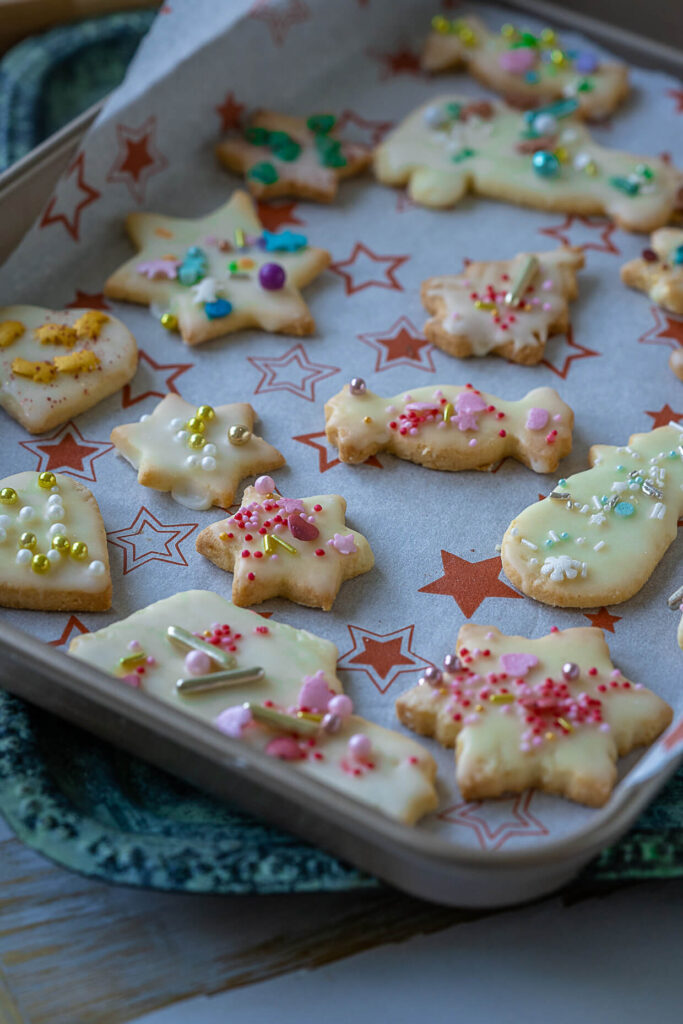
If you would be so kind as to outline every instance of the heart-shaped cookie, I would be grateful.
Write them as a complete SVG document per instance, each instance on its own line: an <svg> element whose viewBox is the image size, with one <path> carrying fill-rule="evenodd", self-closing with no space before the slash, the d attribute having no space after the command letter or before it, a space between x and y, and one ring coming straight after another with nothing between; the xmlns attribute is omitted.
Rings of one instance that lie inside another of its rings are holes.
<svg viewBox="0 0 683 1024"><path fill-rule="evenodd" d="M29 471L15 474L0 481L0 606L41 610L86 611L105 611L111 606L111 582L104 524L95 498L88 489L68 476L47 471L39 473Z"/></svg>
<svg viewBox="0 0 683 1024"><path fill-rule="evenodd" d="M0 307L0 405L30 433L40 433L62 424L116 391L131 380L137 368L137 346L134 338L122 322L102 311L77 309L54 311L27 305Z"/></svg>

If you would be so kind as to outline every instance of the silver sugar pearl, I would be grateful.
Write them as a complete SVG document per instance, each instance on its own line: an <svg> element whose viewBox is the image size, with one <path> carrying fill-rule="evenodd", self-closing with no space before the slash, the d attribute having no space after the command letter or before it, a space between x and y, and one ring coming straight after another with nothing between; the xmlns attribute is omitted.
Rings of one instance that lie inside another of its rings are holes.
<svg viewBox="0 0 683 1024"><path fill-rule="evenodd" d="M325 733L330 734L336 734L340 729L343 721L339 715L331 713L326 713L322 720L322 728Z"/></svg>
<svg viewBox="0 0 683 1024"><path fill-rule="evenodd" d="M574 681L580 676L580 668L576 663L568 662L562 666L562 675L566 681Z"/></svg>
<svg viewBox="0 0 683 1024"><path fill-rule="evenodd" d="M440 685L442 680L442 674L441 670L433 666L430 666L425 670L424 677L429 685L436 687Z"/></svg>
<svg viewBox="0 0 683 1024"><path fill-rule="evenodd" d="M366 383L363 378L355 377L351 379L349 387L351 395L363 395L366 391Z"/></svg>
<svg viewBox="0 0 683 1024"><path fill-rule="evenodd" d="M446 672L453 673L458 671L462 668L460 660L456 654L449 654L444 657L443 667Z"/></svg>

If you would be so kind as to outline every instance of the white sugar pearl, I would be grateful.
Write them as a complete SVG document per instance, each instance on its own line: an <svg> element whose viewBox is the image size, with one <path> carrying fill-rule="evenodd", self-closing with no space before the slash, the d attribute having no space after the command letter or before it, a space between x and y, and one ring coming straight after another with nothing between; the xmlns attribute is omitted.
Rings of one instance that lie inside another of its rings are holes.
<svg viewBox="0 0 683 1024"><path fill-rule="evenodd" d="M30 564L32 560L33 556L32 551L26 548L22 548L17 552L16 559L17 564L22 565Z"/></svg>
<svg viewBox="0 0 683 1024"><path fill-rule="evenodd" d="M47 501L47 506L50 507L54 505L61 505L63 500L61 495L57 493L58 494L51 494Z"/></svg>
<svg viewBox="0 0 683 1024"><path fill-rule="evenodd" d="M189 455L185 460L185 465L191 468L194 468L200 465L200 458L196 455Z"/></svg>
<svg viewBox="0 0 683 1024"><path fill-rule="evenodd" d="M65 511L63 505L54 505L46 509L45 517L52 521L61 520L65 515Z"/></svg>
<svg viewBox="0 0 683 1024"><path fill-rule="evenodd" d="M204 454L208 456L212 456L216 454L217 449L215 445L211 443L207 443L202 450Z"/></svg>
<svg viewBox="0 0 683 1024"><path fill-rule="evenodd" d="M6 530L2 527L0 527L0 543L2 543L6 540L7 536Z"/></svg>
<svg viewBox="0 0 683 1024"><path fill-rule="evenodd" d="M25 506L20 509L18 516L19 520L23 523L29 523L34 519L35 515L35 511L33 507L29 506Z"/></svg>
<svg viewBox="0 0 683 1024"><path fill-rule="evenodd" d="M12 524L12 518L8 515L4 514L0 516L0 527L5 529L9 528Z"/></svg>
<svg viewBox="0 0 683 1024"><path fill-rule="evenodd" d="M59 493L60 488L58 484L54 484L50 489L52 495L53 494Z"/></svg>
<svg viewBox="0 0 683 1024"><path fill-rule="evenodd" d="M201 459L201 465L202 469L208 472L215 470L216 466L216 460L211 456L207 456Z"/></svg>
<svg viewBox="0 0 683 1024"><path fill-rule="evenodd" d="M179 430L174 437L175 441L181 443L186 441L189 436L189 432L185 430Z"/></svg>
<svg viewBox="0 0 683 1024"><path fill-rule="evenodd" d="M147 421L150 417L150 415L148 414L143 414L140 418L140 422L143 422Z"/></svg>
<svg viewBox="0 0 683 1024"><path fill-rule="evenodd" d="M54 549L50 549L47 553L46 556L51 563L55 564L61 561L61 556L60 552Z"/></svg>
<svg viewBox="0 0 683 1024"><path fill-rule="evenodd" d="M574 168L578 170L584 169L587 165L591 163L592 158L590 154L586 152L580 152L574 157L573 164Z"/></svg>
<svg viewBox="0 0 683 1024"><path fill-rule="evenodd" d="M542 135L553 134L557 131L557 122L555 117L548 113L541 113L533 118L533 127L534 131Z"/></svg>
<svg viewBox="0 0 683 1024"><path fill-rule="evenodd" d="M88 567L88 571L93 575L97 576L102 575L105 571L105 566L103 562L99 560L93 560Z"/></svg>
<svg viewBox="0 0 683 1024"><path fill-rule="evenodd" d="M182 418L176 417L170 421L169 428L175 431L180 430L183 426L183 422Z"/></svg>
<svg viewBox="0 0 683 1024"><path fill-rule="evenodd" d="M52 525L48 530L48 535L50 539L56 535L60 534L64 535L67 531L66 525L61 522L57 522Z"/></svg>
<svg viewBox="0 0 683 1024"><path fill-rule="evenodd" d="M423 114L423 121L430 127L438 127L448 122L449 118L445 110L441 107L435 105L427 108L426 109Z"/></svg>

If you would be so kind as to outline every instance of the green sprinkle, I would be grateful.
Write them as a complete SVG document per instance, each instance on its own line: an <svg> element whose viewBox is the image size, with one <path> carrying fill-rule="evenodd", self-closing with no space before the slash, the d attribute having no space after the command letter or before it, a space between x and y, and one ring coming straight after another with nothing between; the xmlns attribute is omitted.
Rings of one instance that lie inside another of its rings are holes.
<svg viewBox="0 0 683 1024"><path fill-rule="evenodd" d="M252 166L247 173L247 177L251 178L265 185L273 184L278 181L278 174L273 164L264 160Z"/></svg>
<svg viewBox="0 0 683 1024"><path fill-rule="evenodd" d="M655 175L651 167L647 165L640 163L635 167L635 173L639 175L648 181L653 179Z"/></svg>
<svg viewBox="0 0 683 1024"><path fill-rule="evenodd" d="M285 132L271 132L268 145L274 156L284 161L289 162L297 159L301 151L301 147L298 142Z"/></svg>
<svg viewBox="0 0 683 1024"><path fill-rule="evenodd" d="M254 145L260 146L268 144L270 133L264 128L256 126L251 126L245 130L244 134L247 141Z"/></svg>
<svg viewBox="0 0 683 1024"><path fill-rule="evenodd" d="M315 142L320 161L324 166L333 168L346 166L347 161L341 150L341 143L337 140L331 138L325 135L316 135Z"/></svg>
<svg viewBox="0 0 683 1024"><path fill-rule="evenodd" d="M453 120L459 120L461 113L461 104L454 102L450 102L445 105L445 110L449 117Z"/></svg>
<svg viewBox="0 0 683 1024"><path fill-rule="evenodd" d="M457 163L469 158L476 156L476 151L470 148L464 148L457 153L452 156L452 161Z"/></svg>
<svg viewBox="0 0 683 1024"><path fill-rule="evenodd" d="M594 85L592 81L588 79L584 79L577 85L577 92L588 92L593 91Z"/></svg>
<svg viewBox="0 0 683 1024"><path fill-rule="evenodd" d="M306 123L308 129L316 135L320 134L325 135L329 133L334 127L336 123L336 117L331 114L316 114L309 117Z"/></svg>
<svg viewBox="0 0 683 1024"><path fill-rule="evenodd" d="M630 196L634 196L638 194L640 187L639 183L633 181L627 178L617 176L609 177L609 184Z"/></svg>

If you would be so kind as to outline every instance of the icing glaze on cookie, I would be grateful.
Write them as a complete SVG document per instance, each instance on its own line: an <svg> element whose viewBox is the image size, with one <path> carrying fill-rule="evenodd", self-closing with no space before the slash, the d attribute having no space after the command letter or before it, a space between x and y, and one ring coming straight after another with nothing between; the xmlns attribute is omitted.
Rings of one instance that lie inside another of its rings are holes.
<svg viewBox="0 0 683 1024"><path fill-rule="evenodd" d="M572 411L552 388L537 388L518 401L506 401L467 385L459 386L422 387L390 398L383 398L367 389L365 385L355 391L352 382L325 404L326 432L329 442L338 447L340 460L358 464L379 451L386 450L400 457L434 469L457 470L484 468L509 455L538 472L550 472L571 449Z"/></svg>
<svg viewBox="0 0 683 1024"><path fill-rule="evenodd" d="M234 573L232 599L236 604L247 606L274 597L281 596L308 606L330 609L343 581L368 571L374 565L374 557L365 537L345 525L346 502L338 495L323 495L300 499L284 498L272 492L273 481L267 477L256 480L256 486L245 488L241 508L234 515L203 530L197 538L196 549L220 567Z"/></svg>
<svg viewBox="0 0 683 1024"><path fill-rule="evenodd" d="M17 473L0 481L0 606L46 610L107 610L111 602L111 583L105 531L96 501L90 491L69 476L46 471Z"/></svg>
<svg viewBox="0 0 683 1024"><path fill-rule="evenodd" d="M411 824L436 806L434 761L414 740L353 715L351 700L341 696L341 684L335 673L338 652L334 645L307 632L263 618L207 591L190 591L162 600L105 629L73 639L69 653L168 703L213 724L217 722L231 735L240 735L243 741L288 762L281 771L299 770L395 819ZM208 640L215 649L233 656L237 668L259 666L264 676L256 682L184 696L177 691L177 679L188 676L196 659L192 658L188 668L188 651L168 639L167 628L176 624ZM291 730L269 728L238 708L245 702L292 716ZM327 713L339 720L322 725L323 714L301 700L328 701ZM313 731L306 738L295 733L297 710L303 714Z"/></svg>
<svg viewBox="0 0 683 1024"><path fill-rule="evenodd" d="M683 314L683 230L675 228L662 228L652 234L649 246L644 249L640 258L630 261L621 268L621 276L624 283L631 287L646 292L651 300L661 307L673 313Z"/></svg>
<svg viewBox="0 0 683 1024"><path fill-rule="evenodd" d="M625 447L597 445L590 448L591 469L559 481L551 495L524 510L513 521L503 537L501 556L505 573L524 593L548 604L571 607L589 607L613 604L629 599L643 586L676 536L678 519L683 513L683 428L674 424L632 436Z"/></svg>
<svg viewBox="0 0 683 1024"><path fill-rule="evenodd" d="M378 180L389 185L407 185L411 198L433 208L454 206L467 191L547 210L591 214L607 214L626 230L650 231L667 223L678 208L683 177L679 171L658 158L637 156L597 145L575 113L576 101L567 99L538 110L520 113L498 101L473 103L469 96L447 95L432 99L407 117L375 150L374 165ZM548 131L548 116L554 123Z"/></svg>
<svg viewBox="0 0 683 1024"><path fill-rule="evenodd" d="M0 405L26 429L33 433L42 432L69 420L119 389L133 378L137 365L137 348L135 340L122 322L100 311L67 310L55 311L29 305L14 305L0 309Z"/></svg>
<svg viewBox="0 0 683 1024"><path fill-rule="evenodd" d="M202 219L191 220L146 213L130 213L126 223L131 238L140 253L118 269L105 283L105 294L113 298L146 304L162 310L161 323L169 329L178 329L185 342L192 345L244 328L259 327L269 331L301 335L311 333L316 325L299 291L329 265L329 252L309 246L306 237L287 230L275 234L263 229L250 196L238 190L227 203Z"/></svg>
<svg viewBox="0 0 683 1024"><path fill-rule="evenodd" d="M616 759L639 745L651 743L669 724L673 715L669 706L651 691L625 678L612 664L602 630L587 627L557 631L539 639L503 635L496 627L466 624L460 628L455 656L446 657L443 671L434 669L396 702L400 722L421 734L433 736L444 745L456 747L456 779L465 799L474 800L537 787L595 807L605 804L616 781Z"/></svg>
<svg viewBox="0 0 683 1024"><path fill-rule="evenodd" d="M546 253L520 253L511 260L470 262L462 274L431 278L422 283L422 303L433 316L425 325L424 333L433 344L456 356L481 356L494 352L516 362L531 364L541 361L549 335L566 331L569 323L568 300L577 297L576 270L584 265L584 255L577 249L562 248ZM524 275L529 282L518 298L511 291L529 266L531 271ZM509 295L514 301L505 301Z"/></svg>
<svg viewBox="0 0 683 1024"><path fill-rule="evenodd" d="M169 491L177 502L193 509L205 509L215 505L226 507L232 504L239 482L245 477L277 468L284 464L284 458L278 450L253 433L255 414L249 403L235 403L218 407L205 406L195 407L176 394L168 394L149 415L143 416L140 422L118 426L112 431L111 439L117 449L138 471L138 483L158 490Z"/></svg>

